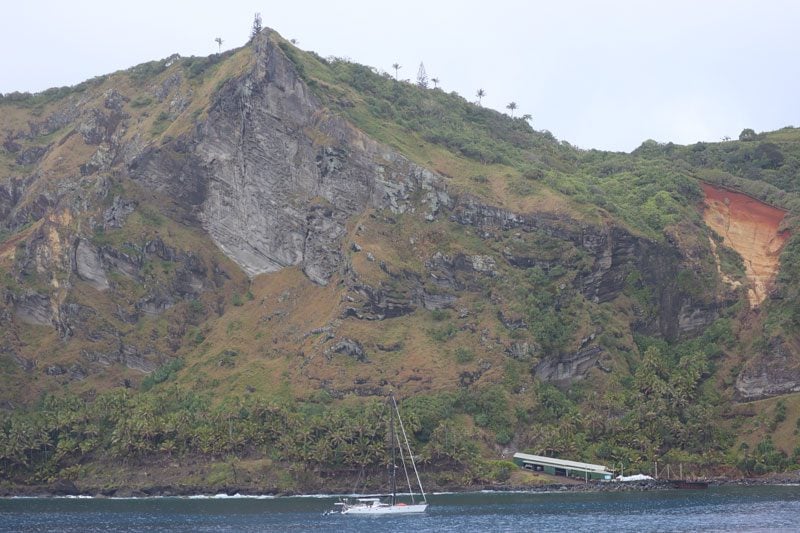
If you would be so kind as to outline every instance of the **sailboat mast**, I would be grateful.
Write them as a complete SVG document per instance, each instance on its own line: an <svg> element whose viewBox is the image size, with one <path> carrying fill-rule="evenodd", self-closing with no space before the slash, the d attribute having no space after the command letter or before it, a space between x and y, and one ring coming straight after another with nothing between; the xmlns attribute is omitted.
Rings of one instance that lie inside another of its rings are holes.
<svg viewBox="0 0 800 533"><path fill-rule="evenodd" d="M392 393L391 398L392 407L391 409L390 439L392 452L391 457L390 474L392 495L391 500L391 505L395 505L396 495L396 467L395 424L395 416L396 404Z"/></svg>
<svg viewBox="0 0 800 533"><path fill-rule="evenodd" d="M393 395L392 396L392 401L394 409L397 413L399 424L410 459L420 490L424 502L427 502L427 500L415 462L414 458L402 420L402 419L399 415L399 409ZM411 492L410 486L409 489Z"/></svg>

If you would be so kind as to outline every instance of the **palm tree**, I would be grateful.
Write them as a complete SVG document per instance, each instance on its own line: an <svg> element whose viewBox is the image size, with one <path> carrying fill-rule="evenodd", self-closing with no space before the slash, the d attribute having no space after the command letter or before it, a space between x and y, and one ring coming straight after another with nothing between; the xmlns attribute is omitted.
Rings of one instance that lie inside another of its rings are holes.
<svg viewBox="0 0 800 533"><path fill-rule="evenodd" d="M486 95L485 91L481 88L480 90L479 88L476 94L476 95L478 99L478 105L481 105L481 99Z"/></svg>
<svg viewBox="0 0 800 533"><path fill-rule="evenodd" d="M517 108L517 104L516 103L512 101L505 107L511 111L511 116L513 119L514 112Z"/></svg>
<svg viewBox="0 0 800 533"><path fill-rule="evenodd" d="M25 444L22 439L23 433L15 422L11 427L5 439L6 444L3 452L4 460L10 460L14 464L24 466L26 465L25 456Z"/></svg>
<svg viewBox="0 0 800 533"><path fill-rule="evenodd" d="M393 69L394 67L396 74L396 81L398 78L398 72L401 67L402 66L398 63L394 63L392 66Z"/></svg>
<svg viewBox="0 0 800 533"><path fill-rule="evenodd" d="M162 442L159 447L159 451L166 453L170 457L172 457L172 453L176 450L176 442L170 439Z"/></svg>
<svg viewBox="0 0 800 533"><path fill-rule="evenodd" d="M438 88L438 84L440 81L439 79L434 77L433 79L432 77L430 81L434 84L435 87L433 88Z"/></svg>
<svg viewBox="0 0 800 533"><path fill-rule="evenodd" d="M223 39L219 37L218 37L213 40L218 44L218 51L221 52L221 46L223 42Z"/></svg>
<svg viewBox="0 0 800 533"><path fill-rule="evenodd" d="M344 424L339 424L334 426L329 436L330 443L334 452L334 457L337 462L347 462L347 455L349 440L351 436Z"/></svg>
<svg viewBox="0 0 800 533"><path fill-rule="evenodd" d="M525 114L520 118L524 121L531 121L532 119L532 115L530 114Z"/></svg>

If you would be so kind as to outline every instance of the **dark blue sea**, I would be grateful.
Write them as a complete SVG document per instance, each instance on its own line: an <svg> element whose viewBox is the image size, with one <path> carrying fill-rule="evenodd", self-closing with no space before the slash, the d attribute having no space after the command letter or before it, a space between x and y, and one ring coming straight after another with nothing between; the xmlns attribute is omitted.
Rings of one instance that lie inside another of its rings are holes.
<svg viewBox="0 0 800 533"><path fill-rule="evenodd" d="M226 497L119 499L59 498L18 498L0 499L0 532L275 532L333 531L378 533L383 531L440 532L612 531L621 532L726 531L800 531L800 486L771 486L767 487L723 487L704 490L683 490L644 492L558 493L480 493L431 495L429 511L423 516L369 517L323 515L338 498L332 497L282 497L276 498Z"/></svg>

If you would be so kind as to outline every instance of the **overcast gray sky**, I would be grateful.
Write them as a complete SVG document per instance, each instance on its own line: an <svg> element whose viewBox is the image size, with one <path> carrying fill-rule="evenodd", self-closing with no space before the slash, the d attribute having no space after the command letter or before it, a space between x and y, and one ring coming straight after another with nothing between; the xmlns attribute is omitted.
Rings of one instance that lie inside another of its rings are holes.
<svg viewBox="0 0 800 533"><path fill-rule="evenodd" d="M114 2L106 0L12 0L3 6L0 30L5 45L0 56L0 92L39 91L52 86L72 85L91 77L171 55L207 55L218 50L214 37L224 38L223 49L241 46L247 40L255 11L262 14L263 24L323 56L335 55L391 72L393 62L401 63L400 77L414 79L423 60L429 77L439 77L442 87L473 100L479 87L487 92L482 104L503 111L511 100L518 104L517 114L531 113L535 129L547 129L559 138L581 147L631 151L647 138L684 144L737 136L745 126L760 131L800 124L800 0L608 0L490 1L267 0L143 0Z"/></svg>

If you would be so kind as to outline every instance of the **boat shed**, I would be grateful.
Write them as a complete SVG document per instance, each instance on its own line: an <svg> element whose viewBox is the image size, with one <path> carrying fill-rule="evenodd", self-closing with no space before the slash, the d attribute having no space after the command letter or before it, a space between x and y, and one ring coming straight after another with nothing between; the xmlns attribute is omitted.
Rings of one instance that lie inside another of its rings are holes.
<svg viewBox="0 0 800 533"><path fill-rule="evenodd" d="M521 453L515 453L513 457L514 463L523 468L552 475L578 478L588 480L602 480L607 481L612 479L614 473L605 466L540 456Z"/></svg>

